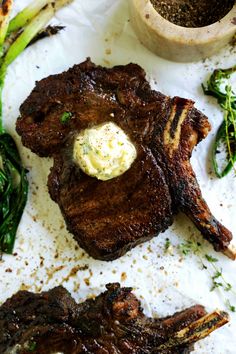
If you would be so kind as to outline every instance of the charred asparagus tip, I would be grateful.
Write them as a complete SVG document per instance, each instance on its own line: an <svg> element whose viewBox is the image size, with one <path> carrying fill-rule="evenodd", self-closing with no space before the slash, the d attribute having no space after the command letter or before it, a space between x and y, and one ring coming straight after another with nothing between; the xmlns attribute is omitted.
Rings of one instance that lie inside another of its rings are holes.
<svg viewBox="0 0 236 354"><path fill-rule="evenodd" d="M206 315L191 324L185 328L177 332L166 342L161 345L157 349L161 350L182 345L189 345L194 343L199 340L203 339L209 335L212 332L229 322L229 315L222 311L216 310L215 312Z"/></svg>
<svg viewBox="0 0 236 354"><path fill-rule="evenodd" d="M236 260L236 249L233 245L229 245L223 252L224 256L225 255L232 260Z"/></svg>

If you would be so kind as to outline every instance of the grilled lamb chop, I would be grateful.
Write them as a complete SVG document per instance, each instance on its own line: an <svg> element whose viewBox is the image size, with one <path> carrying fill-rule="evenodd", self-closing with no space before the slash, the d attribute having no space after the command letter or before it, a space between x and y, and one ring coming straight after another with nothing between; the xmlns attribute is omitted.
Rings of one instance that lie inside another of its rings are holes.
<svg viewBox="0 0 236 354"><path fill-rule="evenodd" d="M228 322L228 314L218 311L208 315L202 306L197 305L169 317L158 319L147 318L143 313L139 301L132 292L132 288L121 288L118 283L107 285L107 291L95 298L87 300L83 303L77 305L68 292L62 286L40 294L35 294L25 291L19 292L3 304L0 308L0 352L4 354L25 354L29 353L42 354L52 354L58 352L66 354L76 354L80 353L99 354L146 354L150 353L173 354L185 354L190 353L195 342L207 336L214 330Z"/></svg>
<svg viewBox="0 0 236 354"><path fill-rule="evenodd" d="M51 76L37 83L35 88L20 108L21 117L17 121L16 127L24 145L42 157L50 156L54 158L54 165L49 176L48 183L49 192L53 200L58 203L64 217L69 231L74 234L76 241L94 258L105 260L112 260L122 255L136 245L147 240L164 231L172 224L174 214L181 210L192 220L205 238L213 245L215 250L223 252L234 260L236 255L229 245L233 235L214 218L202 196L189 160L194 146L209 134L210 125L206 117L194 107L193 101L177 97L171 98L151 89L145 78L145 73L142 68L134 64L119 66L109 69L97 66L89 60L61 74ZM129 170L120 176L104 182L83 173L72 158L73 145L78 132L86 128L103 123L112 121L125 131L137 149L137 158ZM60 118L65 111L72 113L72 117L66 124L61 122Z"/></svg>

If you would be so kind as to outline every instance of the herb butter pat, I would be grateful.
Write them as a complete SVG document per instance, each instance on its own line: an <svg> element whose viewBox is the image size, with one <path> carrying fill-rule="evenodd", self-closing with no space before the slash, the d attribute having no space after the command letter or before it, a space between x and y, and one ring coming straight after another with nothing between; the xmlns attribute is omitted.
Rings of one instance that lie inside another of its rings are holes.
<svg viewBox="0 0 236 354"><path fill-rule="evenodd" d="M83 130L76 138L74 145L73 157L75 161L86 174L88 175L104 181L114 178L121 175L130 168L137 156L137 152L135 147L122 129L112 122L108 122L106 123Z"/></svg>

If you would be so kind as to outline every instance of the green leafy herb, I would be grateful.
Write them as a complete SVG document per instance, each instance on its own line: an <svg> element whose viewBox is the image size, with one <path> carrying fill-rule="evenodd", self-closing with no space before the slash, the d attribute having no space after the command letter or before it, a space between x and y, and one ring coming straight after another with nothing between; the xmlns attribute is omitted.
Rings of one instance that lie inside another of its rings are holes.
<svg viewBox="0 0 236 354"><path fill-rule="evenodd" d="M191 253L195 253L194 254L198 253L199 249L201 245L200 243L188 240L187 242L183 243L182 242L179 246L179 249L183 255L187 255Z"/></svg>
<svg viewBox="0 0 236 354"><path fill-rule="evenodd" d="M236 295L236 293L233 288L231 284L226 280L223 274L222 269L220 269L215 265L218 261L218 259L210 255L206 254L204 255L204 259L201 250L201 244L197 242L193 241L188 241L180 244L178 248L183 255L188 255L191 253L195 254L198 258L201 265L203 269L207 270L211 279L212 283L210 291L213 291L217 289L221 289L226 292L230 292ZM231 306L226 306L228 307L230 311L236 312L236 308L234 306L230 305ZM205 266L205 260L207 260L209 264L209 266Z"/></svg>
<svg viewBox="0 0 236 354"><path fill-rule="evenodd" d="M236 70L236 66L225 70L221 69L215 70L211 76L208 82L206 87L203 86L204 93L211 96L215 97L220 105L224 112L224 120L220 126L217 133L213 149L213 164L216 175L221 178L228 174L233 167L236 160L236 95L233 90L229 82L230 77ZM226 157L225 165L220 168L217 157L220 152L225 153Z"/></svg>
<svg viewBox="0 0 236 354"><path fill-rule="evenodd" d="M209 262L214 263L218 262L218 259L215 258L211 256L206 254L205 257L208 261Z"/></svg>
<svg viewBox="0 0 236 354"><path fill-rule="evenodd" d="M236 307L232 305L231 304L229 300L226 300L226 305L228 309L232 312L236 312Z"/></svg>
<svg viewBox="0 0 236 354"><path fill-rule="evenodd" d="M33 342L29 342L27 350L31 352L34 352L36 350L37 344L35 341L31 341Z"/></svg>
<svg viewBox="0 0 236 354"><path fill-rule="evenodd" d="M190 244L189 243L188 241L186 244L183 243L179 245L179 250L180 248L181 253L183 253L183 255L187 255L190 254L192 249Z"/></svg>
<svg viewBox="0 0 236 354"><path fill-rule="evenodd" d="M68 123L68 122L72 117L72 113L70 112L65 112L61 115L60 120L62 124L64 124Z"/></svg>
<svg viewBox="0 0 236 354"><path fill-rule="evenodd" d="M229 283L228 282L225 286L224 290L227 291L231 291L232 289L232 285Z"/></svg>
<svg viewBox="0 0 236 354"><path fill-rule="evenodd" d="M166 238L164 247L165 253L167 253L171 245L171 243L169 239L170 238Z"/></svg>
<svg viewBox="0 0 236 354"><path fill-rule="evenodd" d="M216 281L216 279L222 278L222 271L216 270L215 274L211 277L212 279L212 286L211 291L215 290L216 288L223 287L223 283L221 282Z"/></svg>
<svg viewBox="0 0 236 354"><path fill-rule="evenodd" d="M9 25L10 12L13 2L12 0L6 2L8 12L0 11L0 252L12 253L17 229L27 200L28 184L26 176L26 171L22 165L20 157L15 143L12 137L6 133L3 127L2 106L2 93L8 66L15 60L32 41L45 26L59 8L71 2L71 0L59 0L54 3L50 0L40 0L34 1L11 20ZM8 41L9 34L13 35L13 40Z"/></svg>
<svg viewBox="0 0 236 354"><path fill-rule="evenodd" d="M215 275L211 278L215 280L216 279L217 279L222 276L222 271L217 270L215 274Z"/></svg>
<svg viewBox="0 0 236 354"><path fill-rule="evenodd" d="M223 284L220 282L213 281L213 285L212 286L211 291L214 291L216 288L223 287Z"/></svg>
<svg viewBox="0 0 236 354"><path fill-rule="evenodd" d="M22 215L27 199L28 187L28 183L26 175L26 171L22 166L20 157L14 141L9 134L0 134L0 154L1 158L0 179L0 250L7 253L11 253L13 249L16 231Z"/></svg>

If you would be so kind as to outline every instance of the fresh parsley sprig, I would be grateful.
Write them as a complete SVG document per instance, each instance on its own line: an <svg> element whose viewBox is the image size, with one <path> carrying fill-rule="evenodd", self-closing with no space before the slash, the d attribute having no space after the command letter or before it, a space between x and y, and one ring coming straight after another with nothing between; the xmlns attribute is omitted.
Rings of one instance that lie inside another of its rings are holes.
<svg viewBox="0 0 236 354"><path fill-rule="evenodd" d="M230 77L236 70L236 66L228 69L218 69L214 71L207 83L207 86L202 85L205 94L210 95L216 98L219 104L224 112L224 119L217 132L213 149L213 154L212 156L214 169L217 176L221 178L228 174L233 167L236 161L236 95L233 90L229 82ZM217 156L221 152L226 152L226 162L224 167L220 167L218 161Z"/></svg>

